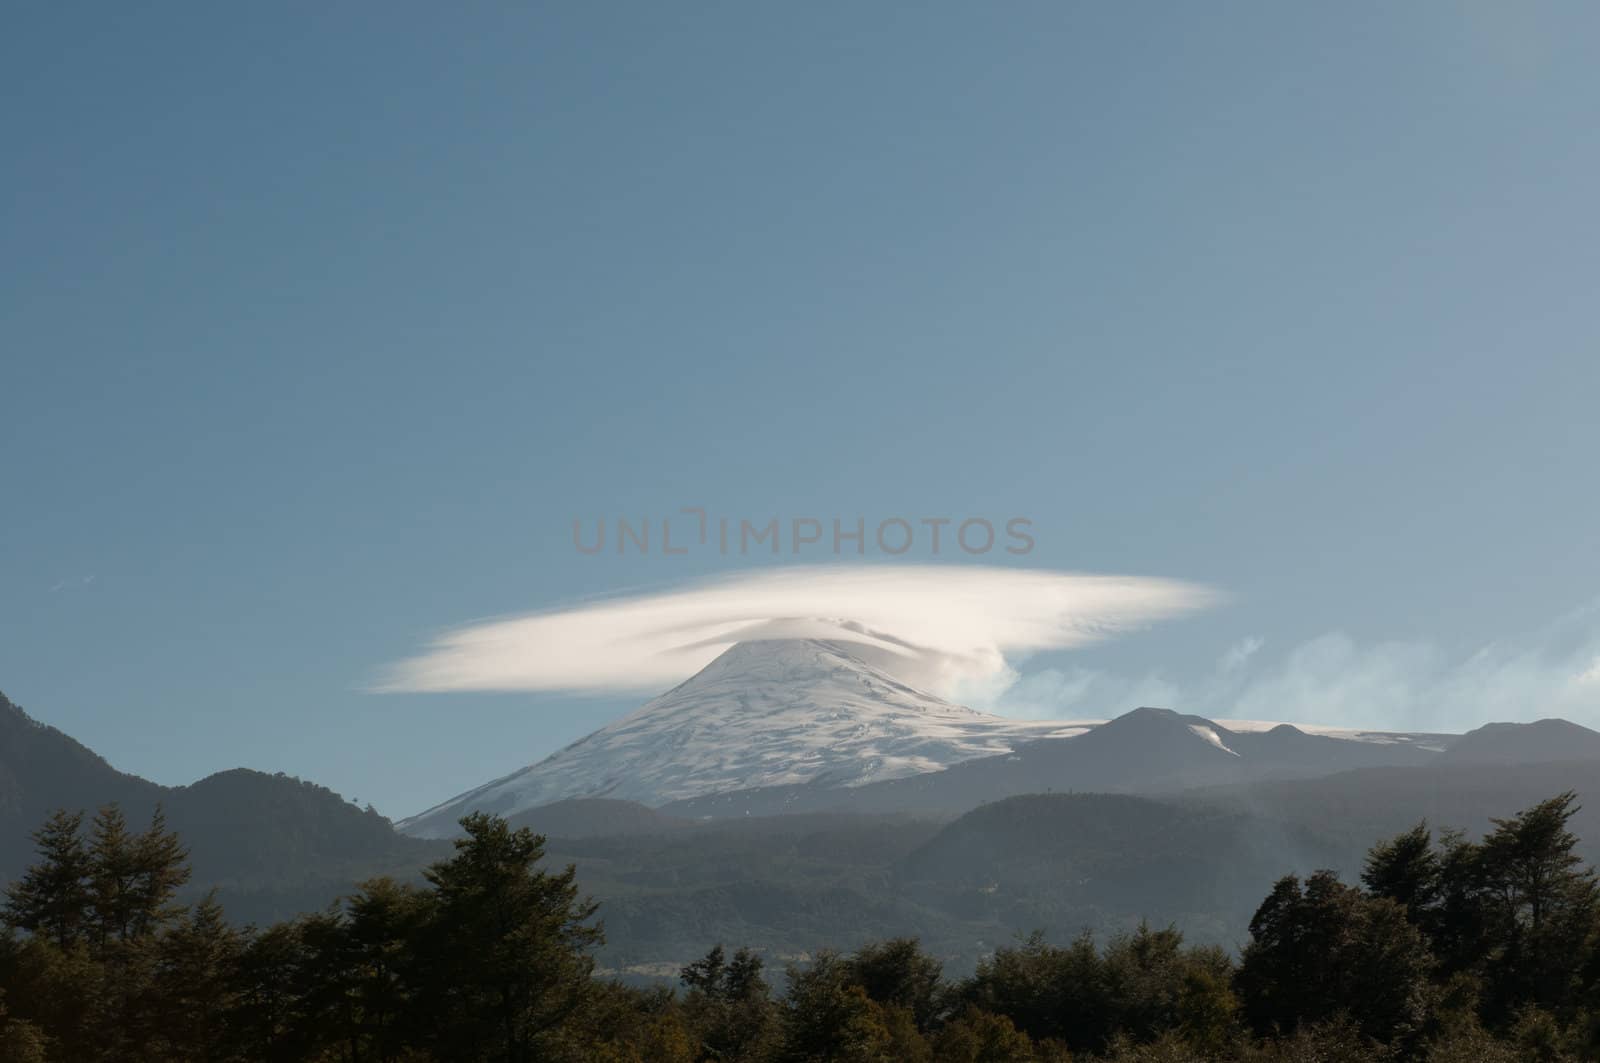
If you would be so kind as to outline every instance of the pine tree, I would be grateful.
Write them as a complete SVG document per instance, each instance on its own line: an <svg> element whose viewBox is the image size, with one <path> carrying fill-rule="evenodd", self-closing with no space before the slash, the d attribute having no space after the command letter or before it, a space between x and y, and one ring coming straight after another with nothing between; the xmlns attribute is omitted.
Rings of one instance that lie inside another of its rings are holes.
<svg viewBox="0 0 1600 1063"><path fill-rule="evenodd" d="M316 1058L323 1043L312 1036L302 1012L303 975L307 965L298 921L280 923L246 936L234 971L233 1000L229 1018L230 1033L229 1044L240 1057L265 1063L289 1063Z"/></svg>
<svg viewBox="0 0 1600 1063"><path fill-rule="evenodd" d="M40 829L32 834L38 858L21 879L6 888L5 921L8 926L47 937L64 949L81 940L87 928L91 903L89 884L92 864L81 835L83 813L69 813L63 810L53 814Z"/></svg>
<svg viewBox="0 0 1600 1063"><path fill-rule="evenodd" d="M104 948L149 936L176 919L183 911L175 902L176 891L189 880L188 855L177 836L166 829L164 815L158 807L147 830L137 835L130 833L121 810L114 804L101 808L94 818L89 852L92 868L88 883L93 906L92 939L97 947Z"/></svg>
<svg viewBox="0 0 1600 1063"><path fill-rule="evenodd" d="M112 804L101 808L95 815L91 829L90 853L93 866L90 883L94 914L91 938L97 949L129 939L134 913L134 895L137 873L133 851L133 840L127 829L125 818L118 805Z"/></svg>
<svg viewBox="0 0 1600 1063"><path fill-rule="evenodd" d="M162 935L156 948L157 966L147 1011L156 1021L156 1040L163 1048L159 1058L181 1060L215 1060L222 1057L227 1038L227 1021L235 1003L233 991L241 948L239 933L229 925L213 894L208 894L180 921Z"/></svg>
<svg viewBox="0 0 1600 1063"><path fill-rule="evenodd" d="M600 928L591 923L597 905L578 896L573 866L553 875L537 868L544 855L544 839L525 829L512 830L502 818L477 813L460 820L467 836L456 841L456 855L429 868L424 875L435 891L434 916L424 932L420 964L427 982L418 1004L417 1022L429 1031L430 1047L441 1060L490 1059L523 1063L539 1058L541 1047L583 1003L591 988L592 960L588 952L603 940Z"/></svg>
<svg viewBox="0 0 1600 1063"><path fill-rule="evenodd" d="M149 827L134 839L131 847L134 872L130 899L131 917L129 931L134 937L150 933L166 925L181 915L183 909L176 901L177 891L190 881L189 853L175 833L167 830L164 812L158 804L153 814Z"/></svg>
<svg viewBox="0 0 1600 1063"><path fill-rule="evenodd" d="M414 888L384 877L363 883L357 893L347 901L344 928L345 951L351 966L350 993L354 1008L359 1058L383 1063L401 1058L419 975L414 943L432 918L432 897Z"/></svg>

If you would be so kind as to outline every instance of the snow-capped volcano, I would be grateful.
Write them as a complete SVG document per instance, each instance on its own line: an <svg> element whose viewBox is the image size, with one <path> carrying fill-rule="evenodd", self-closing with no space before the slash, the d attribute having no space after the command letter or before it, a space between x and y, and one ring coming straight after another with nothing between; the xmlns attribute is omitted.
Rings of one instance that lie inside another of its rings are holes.
<svg viewBox="0 0 1600 1063"><path fill-rule="evenodd" d="M423 836L451 835L459 817L477 809L508 816L562 799L578 797L624 798L652 805L724 791L804 784L851 787L935 770L972 758L1007 753L1020 741L1080 734L1085 726L1065 721L1022 721L993 716L955 705L901 682L855 653L851 644L806 638L738 642L691 678L632 713L542 760L399 823L400 830Z"/></svg>

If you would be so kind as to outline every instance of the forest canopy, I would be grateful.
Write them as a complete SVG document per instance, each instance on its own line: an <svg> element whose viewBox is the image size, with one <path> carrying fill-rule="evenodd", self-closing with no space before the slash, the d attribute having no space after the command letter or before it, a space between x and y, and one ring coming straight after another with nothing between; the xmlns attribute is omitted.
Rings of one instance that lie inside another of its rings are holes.
<svg viewBox="0 0 1600 1063"><path fill-rule="evenodd" d="M1575 854L1575 795L1569 791L1495 823L1481 840L1422 824L1372 846L1357 884L1326 871L1280 878L1259 905L1240 952L1187 945L1177 928L1143 926L1098 943L1089 933L1059 945L1037 934L989 954L969 977L947 978L942 961L911 937L879 941L848 953L823 952L774 972L756 951L715 944L681 971L677 986L634 987L597 976L593 951L604 941L598 906L580 894L573 867L545 867L545 838L484 813L465 817L453 855L430 866L419 885L377 877L323 911L264 927L233 927L214 898L177 902L190 876L185 848L160 815L133 829L117 807L54 814L34 832L36 862L6 890L0 958L0 1061L424 1063L452 1061L847 1061L1582 1060L1600 1055L1600 914L1595 872Z"/></svg>

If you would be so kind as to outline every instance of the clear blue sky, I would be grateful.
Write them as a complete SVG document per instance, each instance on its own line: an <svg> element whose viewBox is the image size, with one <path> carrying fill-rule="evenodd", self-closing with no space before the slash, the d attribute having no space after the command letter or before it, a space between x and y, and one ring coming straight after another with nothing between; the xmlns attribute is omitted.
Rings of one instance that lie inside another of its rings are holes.
<svg viewBox="0 0 1600 1063"><path fill-rule="evenodd" d="M304 775L401 816L543 755L629 706L627 699L363 693L374 672L450 624L728 570L717 557L577 557L570 540L574 516L665 513L695 502L732 515L941 514L1031 517L1039 545L1022 565L1192 578L1231 592L1229 606L1045 665L1192 686L1238 645L1280 673L1340 632L1363 668L1422 667L1419 691L1451 689L1480 650L1560 670L1598 648L1600 392L1600 9L1591 4L170 5L14 6L0 39L0 690L131 771L176 784L237 764Z"/></svg>

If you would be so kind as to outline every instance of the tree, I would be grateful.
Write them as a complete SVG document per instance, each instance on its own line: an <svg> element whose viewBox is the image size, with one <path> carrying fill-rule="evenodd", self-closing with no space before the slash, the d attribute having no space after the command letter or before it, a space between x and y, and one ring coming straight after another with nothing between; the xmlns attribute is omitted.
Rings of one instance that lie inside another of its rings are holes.
<svg viewBox="0 0 1600 1063"><path fill-rule="evenodd" d="M1390 898L1404 907L1410 920L1424 929L1431 927L1441 889L1441 862L1433 846L1432 835L1425 821L1411 829L1376 845L1369 851L1361 877L1364 885L1373 896Z"/></svg>
<svg viewBox="0 0 1600 1063"><path fill-rule="evenodd" d="M1494 820L1495 828L1480 845L1477 869L1487 935L1497 954L1491 975L1488 1005L1492 1018L1501 1019L1528 1004L1557 1009L1572 1005L1582 991L1584 967L1592 953L1596 930L1597 888L1594 870L1584 866L1575 851L1578 841L1567 825L1579 809L1574 792L1566 792L1536 805L1509 819Z"/></svg>
<svg viewBox="0 0 1600 1063"><path fill-rule="evenodd" d="M33 1022L9 1017L2 1001L0 1001L0 1063L45 1063L48 1059L48 1039Z"/></svg>
<svg viewBox="0 0 1600 1063"><path fill-rule="evenodd" d="M1477 973L1490 948L1483 897L1484 887L1482 854L1479 846L1467 840L1462 831L1443 831L1440 839L1439 886L1435 908L1428 922L1432 949L1444 975Z"/></svg>
<svg viewBox="0 0 1600 1063"><path fill-rule="evenodd" d="M939 997L942 964L923 951L915 938L897 938L864 946L844 962L844 974L849 981L862 987L870 999L882 1005L904 1008L910 1013L918 1029L925 1032L932 1028L941 1008Z"/></svg>
<svg viewBox="0 0 1600 1063"><path fill-rule="evenodd" d="M1178 1024L1180 999L1189 962L1182 950L1182 934L1173 927L1155 930L1142 923L1132 935L1119 935L1109 943L1102 958L1100 983L1105 1002L1094 1010L1105 1017L1107 1035L1122 1033L1137 1042L1150 1041Z"/></svg>
<svg viewBox="0 0 1600 1063"><path fill-rule="evenodd" d="M353 957L344 912L335 906L324 911L303 915L297 920L296 927L300 955L296 998L299 1036L306 1044L339 1048L352 1059L362 1059L364 1046L353 985L358 977L357 964Z"/></svg>
<svg viewBox="0 0 1600 1063"><path fill-rule="evenodd" d="M1239 1003L1231 988L1229 975L1225 967L1221 970L1195 965L1185 973L1178 1004L1178 1029L1185 1043L1205 1055L1219 1058L1236 1037Z"/></svg>
<svg viewBox="0 0 1600 1063"><path fill-rule="evenodd" d="M80 940L87 928L91 902L89 887L92 863L81 836L83 814L61 810L51 815L44 825L32 834L38 858L19 881L7 887L4 918L8 926L46 937L65 949Z"/></svg>
<svg viewBox="0 0 1600 1063"><path fill-rule="evenodd" d="M763 972L763 963L759 956L741 947L729 961L722 946L718 943L704 957L681 969L680 979L689 991L683 1006L691 1027L696 1031L703 1053L713 1060L744 1060L761 1058L776 1040L776 1017Z"/></svg>
<svg viewBox="0 0 1600 1063"><path fill-rule="evenodd" d="M135 872L130 897L132 914L130 933L136 936L152 932L167 925L183 914L183 906L176 901L178 891L190 881L189 853L176 833L168 830L163 809L158 805L153 813L148 828L134 839L132 847Z"/></svg>
<svg viewBox="0 0 1600 1063"><path fill-rule="evenodd" d="M1085 933L1065 948L1050 946L1038 932L1017 946L997 950L993 957L979 963L975 974L957 993L961 1002L995 1014L1004 1014L1034 1041L1061 1040L1074 1052L1103 1050L1111 1034L1111 1020L1105 1009L1102 963L1091 936Z"/></svg>
<svg viewBox="0 0 1600 1063"><path fill-rule="evenodd" d="M1389 898L1373 898L1340 883L1331 871L1318 871L1303 884L1293 875L1281 879L1250 921L1251 940L1243 952L1237 982L1246 1014L1258 1033L1285 1032L1347 1014L1364 1035L1386 1043L1420 1034L1427 1017L1427 1000L1432 961L1420 933L1406 920L1404 908Z"/></svg>
<svg viewBox="0 0 1600 1063"><path fill-rule="evenodd" d="M591 924L597 905L578 896L573 867L552 875L537 868L544 855L544 839L526 829L512 830L502 818L476 812L460 821L466 836L455 841L456 855L429 868L424 874L435 893L433 916L421 931L422 949L418 964L425 982L416 1005L431 1050L442 1060L499 1060L508 1063L526 1063L539 1057L541 1046L586 1000L593 964L588 951L603 940L600 928Z"/></svg>
<svg viewBox="0 0 1600 1063"><path fill-rule="evenodd" d="M279 923L245 938L235 967L233 1008L230 1015L231 1043L241 1057L266 1063L284 1063L315 1058L322 1042L315 1040L304 1019L301 1004L302 981L307 962L298 921Z"/></svg>
<svg viewBox="0 0 1600 1063"><path fill-rule="evenodd" d="M385 1063L402 1058L413 996L419 979L414 944L433 916L432 899L412 886L399 884L386 877L363 882L357 893L347 901L343 933L346 961L353 967L349 983L361 1059Z"/></svg>
<svg viewBox="0 0 1600 1063"><path fill-rule="evenodd" d="M1019 1031L1009 1018L968 1006L966 1010L942 1028L933 1042L933 1057L943 1063L1026 1063L1036 1058L1033 1044L1025 1033Z"/></svg>
<svg viewBox="0 0 1600 1063"><path fill-rule="evenodd" d="M175 901L176 891L190 879L186 851L175 834L166 830L164 814L158 806L146 831L137 835L130 834L121 810L114 804L99 809L92 824L89 851L92 864L89 887L93 905L92 941L98 949L143 938L172 923L183 911Z"/></svg>
<svg viewBox="0 0 1600 1063"><path fill-rule="evenodd" d="M784 1041L782 1059L799 1063L887 1063L894 1058L890 1029L884 1024L881 1012L862 987L850 981L846 964L835 954L823 952L807 967L789 967L789 987L784 1004Z"/></svg>
<svg viewBox="0 0 1600 1063"><path fill-rule="evenodd" d="M235 1003L236 970L242 948L238 932L228 924L224 912L209 893L160 939L156 949L157 964L148 1012L155 1020L154 1041L163 1047L158 1059L211 1060L220 1058L228 1037L227 1021Z"/></svg>
<svg viewBox="0 0 1600 1063"><path fill-rule="evenodd" d="M52 1059L94 1061L107 1058L103 1043L105 978L102 966L92 960L81 941L63 949L53 938L41 935L21 938L9 933L0 937L0 971L9 1026L25 1020L41 1038L47 1039ZM19 1043L25 1044L30 1033L19 1032Z"/></svg>
<svg viewBox="0 0 1600 1063"><path fill-rule="evenodd" d="M95 815L91 827L90 851L93 867L90 882L93 910L91 940L98 951L130 937L135 915L137 866L133 850L133 839L127 830L125 818L116 804L103 806Z"/></svg>

